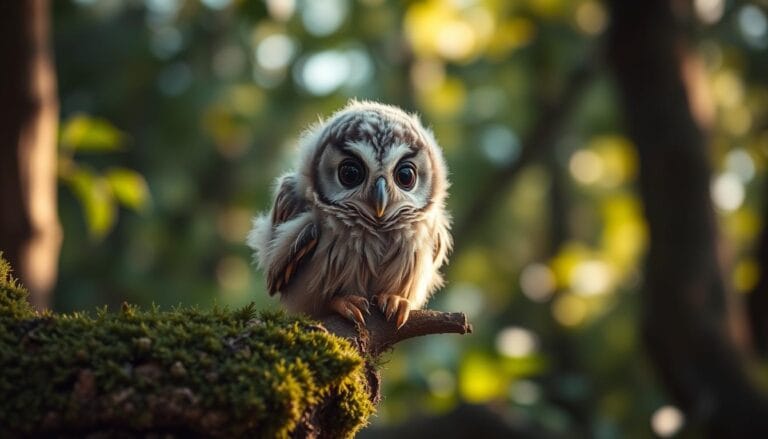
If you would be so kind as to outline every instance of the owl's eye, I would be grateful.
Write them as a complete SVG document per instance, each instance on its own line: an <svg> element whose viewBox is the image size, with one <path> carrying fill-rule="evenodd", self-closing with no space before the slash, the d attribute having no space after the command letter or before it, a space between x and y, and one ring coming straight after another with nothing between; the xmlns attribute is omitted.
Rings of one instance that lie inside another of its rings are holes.
<svg viewBox="0 0 768 439"><path fill-rule="evenodd" d="M395 178L396 182L401 188L405 190L409 190L413 188L416 182L416 173L414 165L411 163L403 163L396 168L395 174Z"/></svg>
<svg viewBox="0 0 768 439"><path fill-rule="evenodd" d="M352 188L361 184L365 177L365 172L362 166L357 162L353 160L344 160L338 168L338 177L341 184L347 188Z"/></svg>

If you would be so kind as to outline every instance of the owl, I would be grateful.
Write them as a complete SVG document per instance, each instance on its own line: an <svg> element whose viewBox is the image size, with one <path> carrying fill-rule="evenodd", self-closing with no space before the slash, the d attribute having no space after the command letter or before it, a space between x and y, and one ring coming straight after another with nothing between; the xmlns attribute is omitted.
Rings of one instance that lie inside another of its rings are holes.
<svg viewBox="0 0 768 439"><path fill-rule="evenodd" d="M265 277L269 294L280 293L281 300L289 311L305 313L315 317L336 313L362 325L371 303L379 307L389 321L394 320L398 329L405 324L411 310L423 307L433 292L444 283L439 269L445 264L452 245L449 215L445 207L448 186L447 170L441 150L430 130L424 127L418 118L392 106L371 102L352 101L347 106L311 127L300 137L298 158L294 170L278 178L271 212L256 216L247 240Z"/></svg>

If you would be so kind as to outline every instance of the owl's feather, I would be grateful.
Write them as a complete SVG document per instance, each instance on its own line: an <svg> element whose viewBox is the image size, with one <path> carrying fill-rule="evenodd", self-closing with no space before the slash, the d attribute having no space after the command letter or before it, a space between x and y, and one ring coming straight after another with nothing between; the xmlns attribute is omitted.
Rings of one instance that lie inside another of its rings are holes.
<svg viewBox="0 0 768 439"><path fill-rule="evenodd" d="M278 187L272 212L272 225L276 226L293 218L298 214L307 210L307 204L303 197L296 193L296 188L297 184L295 174L286 174L279 181Z"/></svg>
<svg viewBox="0 0 768 439"><path fill-rule="evenodd" d="M254 229L249 237L249 244L258 249L263 249L259 253L260 264L266 272L267 290L272 295L283 290L300 268L305 259L311 256L318 241L318 230L315 223L307 220L311 218L307 213L307 203L301 196L296 193L296 178L294 174L287 174L279 180L278 189L276 193L270 221L269 217L263 216L257 218Z"/></svg>

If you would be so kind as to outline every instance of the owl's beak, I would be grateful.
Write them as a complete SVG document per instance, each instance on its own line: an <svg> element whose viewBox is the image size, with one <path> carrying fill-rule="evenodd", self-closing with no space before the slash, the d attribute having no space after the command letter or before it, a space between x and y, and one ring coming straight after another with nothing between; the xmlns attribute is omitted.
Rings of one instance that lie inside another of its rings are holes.
<svg viewBox="0 0 768 439"><path fill-rule="evenodd" d="M374 203L376 211L376 217L381 218L384 214L387 205L388 199L388 193L387 188L386 181L384 177L380 177L375 181L374 194Z"/></svg>

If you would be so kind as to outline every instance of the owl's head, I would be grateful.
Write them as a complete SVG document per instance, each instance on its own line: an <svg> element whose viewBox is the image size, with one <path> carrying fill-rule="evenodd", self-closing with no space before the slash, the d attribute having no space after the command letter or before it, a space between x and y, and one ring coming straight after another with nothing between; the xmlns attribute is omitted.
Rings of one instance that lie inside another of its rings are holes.
<svg viewBox="0 0 768 439"><path fill-rule="evenodd" d="M346 215L353 215L373 224L383 224L409 217L414 218L436 206L442 210L448 185L446 168L441 150L430 130L426 129L415 115L409 115L396 107L370 102L352 101L344 108L309 130L302 139L302 172L308 192L321 204L345 209Z"/></svg>

